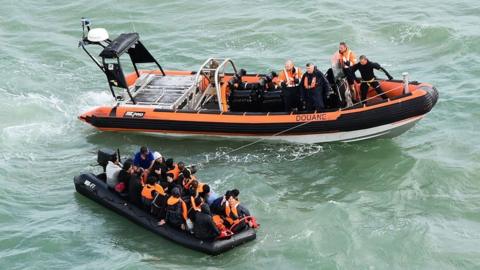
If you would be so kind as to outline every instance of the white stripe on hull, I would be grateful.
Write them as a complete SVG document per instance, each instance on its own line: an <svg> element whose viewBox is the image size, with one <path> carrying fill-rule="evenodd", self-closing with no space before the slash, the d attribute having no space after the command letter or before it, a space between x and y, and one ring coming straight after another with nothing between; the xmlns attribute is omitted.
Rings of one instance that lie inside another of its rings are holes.
<svg viewBox="0 0 480 270"><path fill-rule="evenodd" d="M246 136L224 135L192 134L180 134L156 132L140 132L145 134L162 136L185 137L215 139L215 138L220 139L224 138L249 141L261 139L273 141L296 143L316 143L339 142L351 142L377 138L392 138L400 135L410 129L420 120L424 117L424 115L418 116L393 123L366 129L352 131L325 133L320 134L298 135L264 136Z"/></svg>

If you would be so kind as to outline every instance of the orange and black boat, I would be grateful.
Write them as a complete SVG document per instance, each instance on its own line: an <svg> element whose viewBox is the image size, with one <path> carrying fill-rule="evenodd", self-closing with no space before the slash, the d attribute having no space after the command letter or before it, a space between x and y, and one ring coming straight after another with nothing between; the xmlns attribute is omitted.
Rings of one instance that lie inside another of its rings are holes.
<svg viewBox="0 0 480 270"><path fill-rule="evenodd" d="M215 136L239 138L259 138L297 142L317 143L339 141L354 141L372 138L397 136L412 127L434 107L438 98L438 91L430 84L413 81L409 82L405 73L403 80L378 80L389 99L384 100L377 97L373 90L369 92L367 102L346 106L344 100L345 82L332 76L328 78L333 90L328 94L327 109L320 111L285 112L283 104L281 91L272 86L272 76L263 74L242 74L230 58L211 58L204 62L197 71L186 71L164 70L142 43L137 33L124 33L110 41L107 31L102 28L91 29L88 20L83 20L83 37L79 44L89 56L106 75L114 101L109 105L100 106L82 114L80 119L103 131L143 132L159 134L190 136ZM120 59L125 53L129 55L134 71L128 74L124 73ZM87 45L97 45L103 47L97 59L87 50ZM241 80L241 86L234 89L229 82L234 77ZM140 64L156 65L153 69L139 69Z"/></svg>

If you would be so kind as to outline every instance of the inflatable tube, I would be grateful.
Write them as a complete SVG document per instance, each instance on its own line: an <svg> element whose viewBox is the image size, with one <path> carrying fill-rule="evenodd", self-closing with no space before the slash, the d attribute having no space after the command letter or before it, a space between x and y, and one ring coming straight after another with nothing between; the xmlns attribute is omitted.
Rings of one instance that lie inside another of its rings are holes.
<svg viewBox="0 0 480 270"><path fill-rule="evenodd" d="M234 235L230 239L217 240L213 242L209 242L203 241L186 232L171 227L167 225L158 226L158 220L138 207L132 204L115 192L110 190L104 182L92 173L87 173L74 177L74 184L77 192L93 200L111 210L112 210L151 231L163 237L188 248L212 255L218 255L244 243L254 240L256 237L256 231L251 228Z"/></svg>

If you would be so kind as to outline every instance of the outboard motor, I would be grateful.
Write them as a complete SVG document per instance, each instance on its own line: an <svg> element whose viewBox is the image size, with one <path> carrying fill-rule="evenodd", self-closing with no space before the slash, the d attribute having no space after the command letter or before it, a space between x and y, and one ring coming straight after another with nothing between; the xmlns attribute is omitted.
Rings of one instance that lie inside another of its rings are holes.
<svg viewBox="0 0 480 270"><path fill-rule="evenodd" d="M108 161L112 161L116 158L117 152L114 150L106 148L98 150L97 157L97 161L100 166L102 166L102 167L104 171L105 172Z"/></svg>

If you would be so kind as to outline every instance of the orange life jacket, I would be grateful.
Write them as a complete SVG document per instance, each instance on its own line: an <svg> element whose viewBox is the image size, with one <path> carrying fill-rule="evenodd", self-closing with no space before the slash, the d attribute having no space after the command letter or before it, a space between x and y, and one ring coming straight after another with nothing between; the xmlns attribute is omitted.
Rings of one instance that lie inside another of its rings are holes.
<svg viewBox="0 0 480 270"><path fill-rule="evenodd" d="M190 179L185 183L183 185L185 189L189 189L191 184L195 179L196 181L196 177L193 175L191 175Z"/></svg>
<svg viewBox="0 0 480 270"><path fill-rule="evenodd" d="M180 198L176 198L172 196L167 200L167 206L173 206L177 204L177 203L181 203L182 210L182 214L183 218L186 222L187 219L187 215L188 213L187 211L187 207L184 201Z"/></svg>
<svg viewBox="0 0 480 270"><path fill-rule="evenodd" d="M174 164L174 168L168 171L167 170L167 174L172 174L173 176L173 180L176 180L178 177L180 173L180 169L179 169L177 164Z"/></svg>
<svg viewBox="0 0 480 270"><path fill-rule="evenodd" d="M283 82L287 83L290 79L301 79L302 75L301 69L297 67L293 67L292 70L288 71L285 69L284 69L279 73L278 80L279 82ZM292 84L287 85L291 87L293 86L297 86L294 83ZM295 70L295 72L292 71Z"/></svg>
<svg viewBox="0 0 480 270"><path fill-rule="evenodd" d="M304 83L304 87L305 89L309 89L310 90L315 89L316 85L316 77L313 77L311 84L308 84L308 78L305 78Z"/></svg>
<svg viewBox="0 0 480 270"><path fill-rule="evenodd" d="M165 195L165 193L163 187L158 184L150 185L151 184L146 184L143 188L141 193L142 197L143 197L149 200L153 200L153 198L152 191L156 191L157 193L161 195Z"/></svg>
<svg viewBox="0 0 480 270"><path fill-rule="evenodd" d="M226 202L225 209L225 216L226 216L225 220L231 225L233 225L236 219L238 219L238 212L237 207L239 203L238 202L234 205L230 205L227 203Z"/></svg>
<svg viewBox="0 0 480 270"><path fill-rule="evenodd" d="M202 193L203 191L203 189L205 185L204 183L199 183L197 189L197 193Z"/></svg>
<svg viewBox="0 0 480 270"><path fill-rule="evenodd" d="M354 66L352 65L356 64L356 56L354 52L352 52L348 47L347 50L343 53L337 52L339 57L338 57L341 62L342 66L346 65L350 66Z"/></svg>

